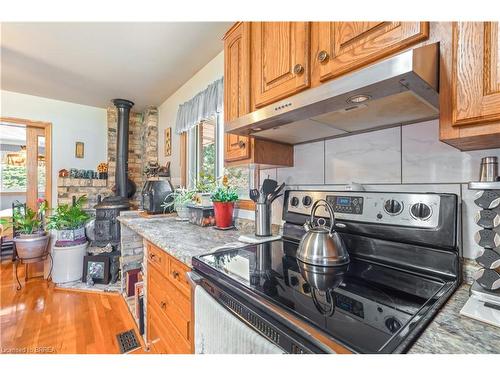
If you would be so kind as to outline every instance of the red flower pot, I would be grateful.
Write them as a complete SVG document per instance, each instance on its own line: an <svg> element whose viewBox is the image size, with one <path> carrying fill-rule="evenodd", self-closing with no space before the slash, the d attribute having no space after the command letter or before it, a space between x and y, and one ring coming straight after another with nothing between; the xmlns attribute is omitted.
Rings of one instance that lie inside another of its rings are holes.
<svg viewBox="0 0 500 375"><path fill-rule="evenodd" d="M232 226L233 222L234 202L213 202L215 214L215 218L216 226L220 228L227 228Z"/></svg>

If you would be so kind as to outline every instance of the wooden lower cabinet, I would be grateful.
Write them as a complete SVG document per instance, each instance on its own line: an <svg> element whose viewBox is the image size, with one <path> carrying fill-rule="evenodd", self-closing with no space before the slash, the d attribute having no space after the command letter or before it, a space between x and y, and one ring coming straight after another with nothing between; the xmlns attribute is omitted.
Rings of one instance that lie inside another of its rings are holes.
<svg viewBox="0 0 500 375"><path fill-rule="evenodd" d="M152 244L148 243L147 248L148 256L147 279L147 339L152 353L165 354L188 354L193 353L194 345L193 335L194 329L193 325L191 300L191 291L185 274L191 269ZM162 267L156 262L151 261L149 256L152 252L156 254L160 251L166 262L166 266Z"/></svg>

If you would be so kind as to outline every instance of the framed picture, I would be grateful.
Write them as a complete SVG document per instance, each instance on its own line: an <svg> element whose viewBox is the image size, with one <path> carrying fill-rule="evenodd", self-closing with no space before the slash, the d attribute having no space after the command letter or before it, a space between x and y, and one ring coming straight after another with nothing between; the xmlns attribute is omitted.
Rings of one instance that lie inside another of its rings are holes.
<svg viewBox="0 0 500 375"><path fill-rule="evenodd" d="M110 279L110 259L108 256L98 255L88 255L84 257L84 261L82 282L86 282L87 275L91 275L94 283L104 284L108 284Z"/></svg>
<svg viewBox="0 0 500 375"><path fill-rule="evenodd" d="M172 151L171 134L171 127L165 129L165 134L164 132L165 137L164 150L164 156L171 156Z"/></svg>
<svg viewBox="0 0 500 375"><path fill-rule="evenodd" d="M78 158L84 158L84 142L76 142L75 145L75 157Z"/></svg>

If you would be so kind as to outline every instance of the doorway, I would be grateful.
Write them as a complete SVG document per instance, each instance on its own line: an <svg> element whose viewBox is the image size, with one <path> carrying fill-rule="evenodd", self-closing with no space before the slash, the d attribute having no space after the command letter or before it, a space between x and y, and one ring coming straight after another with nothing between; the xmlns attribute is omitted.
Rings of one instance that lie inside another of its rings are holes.
<svg viewBox="0 0 500 375"><path fill-rule="evenodd" d="M52 202L51 149L51 123L12 118L0 118L0 217L10 217L13 203L25 203L29 207L36 209L38 199L46 199L50 207Z"/></svg>

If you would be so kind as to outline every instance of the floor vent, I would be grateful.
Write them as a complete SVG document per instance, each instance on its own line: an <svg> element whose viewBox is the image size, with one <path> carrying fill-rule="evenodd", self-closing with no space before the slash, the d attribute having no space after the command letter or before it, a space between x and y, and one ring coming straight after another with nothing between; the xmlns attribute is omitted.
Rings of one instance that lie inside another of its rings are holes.
<svg viewBox="0 0 500 375"><path fill-rule="evenodd" d="M118 344L120 348L120 352L123 354L131 351L135 349L140 347L140 344L134 330L130 330L117 334L117 338Z"/></svg>

